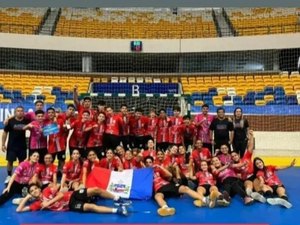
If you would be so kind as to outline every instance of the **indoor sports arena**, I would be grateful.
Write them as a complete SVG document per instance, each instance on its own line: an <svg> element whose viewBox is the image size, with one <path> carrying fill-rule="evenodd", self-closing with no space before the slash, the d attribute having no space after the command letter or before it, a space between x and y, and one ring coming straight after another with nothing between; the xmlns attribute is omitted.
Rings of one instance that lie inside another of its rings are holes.
<svg viewBox="0 0 300 225"><path fill-rule="evenodd" d="M0 224L143 224L249 224L290 225L299 223L300 198L298 192L300 188L300 125L300 8L264 7L240 8L210 8L180 7L174 8L144 7L128 8L17 7L13 8L0 8L0 164Z"/></svg>

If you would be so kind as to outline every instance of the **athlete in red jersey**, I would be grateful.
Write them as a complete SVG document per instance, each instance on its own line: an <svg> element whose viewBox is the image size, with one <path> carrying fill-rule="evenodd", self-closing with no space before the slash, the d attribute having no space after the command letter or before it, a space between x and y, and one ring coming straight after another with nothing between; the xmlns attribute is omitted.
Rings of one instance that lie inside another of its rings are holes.
<svg viewBox="0 0 300 225"><path fill-rule="evenodd" d="M180 115L180 112L181 110L179 106L175 106L173 109L173 112L174 116L170 117L170 121L169 138L169 143L174 145L181 145L184 143L183 136L183 119Z"/></svg>
<svg viewBox="0 0 300 225"><path fill-rule="evenodd" d="M230 204L219 191L216 185L216 181L212 173L210 173L208 169L209 169L207 161L201 161L200 167L200 171L198 171L194 176L193 170L190 171L190 178L193 180L197 180L198 182L198 186L197 191L202 197L202 201L200 202L196 202L196 204L204 204L204 205L208 202L206 198L203 196L209 195L211 200L212 199L218 199L218 205L228 206ZM215 206L216 202L214 201L209 201L208 205L211 209Z"/></svg>
<svg viewBox="0 0 300 225"><path fill-rule="evenodd" d="M69 189L77 190L79 188L80 180L80 176L82 168L80 161L80 155L79 150L75 149L74 149L71 156L71 160L64 165L63 169L63 173L61 181L61 189L65 188L66 187Z"/></svg>
<svg viewBox="0 0 300 225"><path fill-rule="evenodd" d="M147 145L147 149L143 151L142 150L142 154L141 152L143 158L148 157L146 156L150 156L154 158L155 161L156 157L156 153L154 141L151 138L149 141L148 139Z"/></svg>
<svg viewBox="0 0 300 225"><path fill-rule="evenodd" d="M183 119L183 137L185 149L188 151L190 146L191 147L194 146L196 139L196 129L195 125L191 122L191 120L189 116L184 116Z"/></svg>
<svg viewBox="0 0 300 225"><path fill-rule="evenodd" d="M106 158L101 159L100 163L100 167L115 171L122 171L123 169L122 163L120 159L116 156L114 156L113 150L109 149L106 151Z"/></svg>
<svg viewBox="0 0 300 225"><path fill-rule="evenodd" d="M259 183L258 179L254 176L253 171L253 163L252 159L254 143L253 140L253 131L251 130L250 129L249 134L248 147L242 159L238 153L239 152L233 151L231 154L232 160L234 164L232 166L235 170L236 172L244 182L245 189L248 196L250 196L254 199L263 203L266 203L266 199L260 194L258 193L262 190L260 190ZM255 191L257 192L253 192L253 188Z"/></svg>
<svg viewBox="0 0 300 225"><path fill-rule="evenodd" d="M234 169L230 163L223 165L222 164L219 158L215 156L215 157L212 158L211 163L211 169L212 173L217 179L222 186L224 190L223 194L229 195L238 194L243 200L244 198L244 204L247 205L252 204L254 200L249 196L247 194L244 189L243 180L239 179Z"/></svg>
<svg viewBox="0 0 300 225"><path fill-rule="evenodd" d="M195 148L190 156L190 160L189 164L193 166L194 171L196 172L200 169L200 165L201 161L205 161L210 162L212 157L210 152L208 148L204 148L201 140L197 140L195 144Z"/></svg>
<svg viewBox="0 0 300 225"><path fill-rule="evenodd" d="M83 187L86 187L86 183L87 177L94 167L100 167L100 162L98 158L97 157L96 151L92 150L88 150L87 156L87 160L85 160L82 166L81 181L81 185L82 183Z"/></svg>
<svg viewBox="0 0 300 225"><path fill-rule="evenodd" d="M143 116L143 111L141 108L137 108L135 111L134 117L131 118L130 123L130 129L131 135L133 138L133 146L140 149L146 149L146 144L148 139L147 136L148 122L149 122L147 117Z"/></svg>
<svg viewBox="0 0 300 225"><path fill-rule="evenodd" d="M122 104L121 106L119 115L122 121L122 126L120 134L120 142L122 142L122 146L123 146L125 150L129 149L130 145L130 121L132 116L131 115L128 111L128 108L126 104Z"/></svg>
<svg viewBox="0 0 300 225"><path fill-rule="evenodd" d="M114 113L112 108L108 106L106 109L106 127L104 135L104 149L116 149L117 146L120 145L120 136L122 132L123 126L123 121L121 117L119 115L115 114Z"/></svg>
<svg viewBox="0 0 300 225"><path fill-rule="evenodd" d="M93 203L91 203L92 197L97 196L114 200L114 201L119 202L122 200L119 196L115 196L105 190L98 188L94 188L82 189L72 192L59 192L56 188L52 188L48 187L42 191L40 187L36 184L31 184L28 189L29 193L21 202L16 210L17 212L34 211L38 210L47 209L55 211L64 211L68 210L78 212L84 212L107 213L115 213L127 216L128 214L127 209L125 205L121 205L117 208L111 208L104 206L99 206ZM36 201L30 205L26 207L26 203L32 198L36 199Z"/></svg>
<svg viewBox="0 0 300 225"><path fill-rule="evenodd" d="M93 121L89 127L87 127L85 131L90 131L90 132L87 143L87 150L95 150L96 153L98 158L101 159L105 157L105 153L103 145L103 137L106 126L105 119L105 114L101 112L98 114L97 121Z"/></svg>
<svg viewBox="0 0 300 225"><path fill-rule="evenodd" d="M90 119L92 119L93 118L95 113L96 113L94 109L92 109L92 99L89 97L84 97L83 100L82 105L79 101L78 96L78 89L75 85L73 94L74 93L73 97L74 103L77 109L78 113L78 119L80 120L82 118L83 112L88 111L90 115Z"/></svg>
<svg viewBox="0 0 300 225"><path fill-rule="evenodd" d="M169 135L169 131L171 124L170 120L167 116L166 112L163 108L162 110L161 108L160 113L157 123L157 130L156 143L157 149L161 149L161 150L165 151L168 149L169 145L169 140L170 142Z"/></svg>
<svg viewBox="0 0 300 225"><path fill-rule="evenodd" d="M141 156L133 157L133 155L131 151L129 150L128 149L125 153L125 159L123 163L123 168L126 169L136 169L143 168L144 166L144 164L142 162L142 158Z"/></svg>
<svg viewBox="0 0 300 225"><path fill-rule="evenodd" d="M168 206L166 200L165 202L165 198L171 197L174 196L178 196L182 194L186 194L193 198L194 199L201 200L201 196L199 194L188 187L184 185L175 185L174 183L167 181L172 178L172 175L168 170L161 166L157 165L153 165L154 159L150 156L149 156L144 159L145 166L148 167L154 167L154 178L153 182L155 195L154 196L155 199L160 208L157 211L160 216L170 216L175 214L175 208L172 208ZM168 180L165 179L165 177L168 177Z"/></svg>
<svg viewBox="0 0 300 225"><path fill-rule="evenodd" d="M254 173L259 180L259 184L261 188L265 194L267 198L267 202L272 205L281 205L287 208L291 208L292 204L288 201L288 197L287 197L285 188L283 184L277 175L275 171L284 169L292 167L295 165L295 159L293 160L289 166L280 167L276 166L265 166L264 161L260 158L256 157L253 161L254 169ZM278 194L276 195L280 198L271 198L272 194Z"/></svg>
<svg viewBox="0 0 300 225"><path fill-rule="evenodd" d="M70 128L73 129L73 132L69 140L70 151L72 155L72 151L75 149L79 150L80 154L82 158L86 158L86 152L85 148L87 143L88 137L88 135L87 128L91 126L90 115L89 111L84 111L80 120L77 120L71 124Z"/></svg>
<svg viewBox="0 0 300 225"><path fill-rule="evenodd" d="M151 110L149 114L147 127L146 136L146 141L150 140L151 139L155 141L153 142L156 142L157 132L157 125L158 119L154 109L152 110Z"/></svg>
<svg viewBox="0 0 300 225"><path fill-rule="evenodd" d="M52 185L56 186L57 184L57 168L53 163L53 159L52 155L48 153L44 157L44 164L39 164L32 179L32 183L36 183L44 189L46 187L51 184Z"/></svg>

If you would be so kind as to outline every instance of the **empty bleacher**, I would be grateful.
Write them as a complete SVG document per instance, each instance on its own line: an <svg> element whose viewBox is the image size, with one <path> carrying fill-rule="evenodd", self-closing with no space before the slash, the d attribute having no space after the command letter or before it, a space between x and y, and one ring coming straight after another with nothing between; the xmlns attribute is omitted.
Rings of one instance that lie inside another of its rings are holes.
<svg viewBox="0 0 300 225"><path fill-rule="evenodd" d="M48 9L46 8L0 8L0 32L7 33L31 34L36 34L41 23L44 17L44 16Z"/></svg>
<svg viewBox="0 0 300 225"><path fill-rule="evenodd" d="M59 19L55 35L60 36L88 37L93 38L101 38L124 39L134 38L153 39L169 39L192 38L199 38L216 37L217 33L213 19L211 10L203 9L185 10L183 9L179 10L177 15L174 15L170 9L151 9L143 8L132 10L134 9L86 9L64 8Z"/></svg>
<svg viewBox="0 0 300 225"><path fill-rule="evenodd" d="M299 18L300 8L225 8L226 12L234 28L239 36L258 35L263 35L283 33L291 33L300 32Z"/></svg>
<svg viewBox="0 0 300 225"><path fill-rule="evenodd" d="M181 77L181 81L184 94L190 94L192 99L192 105L199 106L206 104L217 106L249 105L263 106L268 105L296 105L300 104L300 76L297 72L291 75L285 74L280 74L234 75L227 75L213 76L209 75L205 76L197 76Z"/></svg>
<svg viewBox="0 0 300 225"><path fill-rule="evenodd" d="M2 73L0 76L0 103L13 103L32 104L35 100L39 99L43 100L46 104L64 105L69 103L73 103L73 89L75 85L77 85L79 94L87 93L89 89L90 77L84 76L53 75L45 74L21 74L14 74Z"/></svg>

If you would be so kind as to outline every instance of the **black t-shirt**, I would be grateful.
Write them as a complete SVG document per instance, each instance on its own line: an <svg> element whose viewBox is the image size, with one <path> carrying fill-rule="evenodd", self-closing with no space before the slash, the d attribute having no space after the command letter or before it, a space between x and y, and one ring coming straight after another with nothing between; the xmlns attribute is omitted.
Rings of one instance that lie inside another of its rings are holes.
<svg viewBox="0 0 300 225"><path fill-rule="evenodd" d="M7 125L4 127L4 131L8 133L9 135L8 139L8 143L7 147L8 151L23 151L27 149L26 142L25 130L23 130L23 127L29 123L30 121L24 118L24 119L20 121L15 119L16 118L13 118L9 120Z"/></svg>
<svg viewBox="0 0 300 225"><path fill-rule="evenodd" d="M233 130L233 126L232 122L229 121L228 118L221 120L218 118L214 118L210 126L210 130L214 131L214 138L216 141L221 140L229 140L229 131L231 131Z"/></svg>
<svg viewBox="0 0 300 225"><path fill-rule="evenodd" d="M243 141L247 138L247 130L249 126L248 120L244 118L245 119L235 119L233 120L234 134L234 140L238 140Z"/></svg>

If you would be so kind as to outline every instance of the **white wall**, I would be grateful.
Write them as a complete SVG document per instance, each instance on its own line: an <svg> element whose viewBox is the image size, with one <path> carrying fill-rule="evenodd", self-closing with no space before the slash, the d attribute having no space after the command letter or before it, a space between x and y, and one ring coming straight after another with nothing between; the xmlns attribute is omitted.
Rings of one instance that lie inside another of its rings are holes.
<svg viewBox="0 0 300 225"><path fill-rule="evenodd" d="M191 39L169 39L153 40L147 39L143 40L143 52L148 53L161 53L196 52L232 51L247 50L272 49L295 48L300 48L300 33L295 33L293 34L285 34L256 36L235 37L213 38ZM52 50L76 51L95 52L100 52L123 53L130 52L130 41L137 39L106 39L84 38L63 37L36 35L8 34L0 33L0 47L11 48L39 49Z"/></svg>

